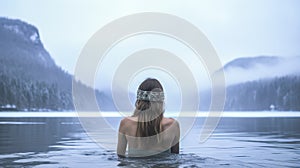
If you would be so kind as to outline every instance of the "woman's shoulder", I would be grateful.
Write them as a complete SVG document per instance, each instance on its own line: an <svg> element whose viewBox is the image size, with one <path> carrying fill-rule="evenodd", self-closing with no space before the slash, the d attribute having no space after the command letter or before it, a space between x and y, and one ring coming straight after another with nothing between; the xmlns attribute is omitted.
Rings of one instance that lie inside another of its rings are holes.
<svg viewBox="0 0 300 168"><path fill-rule="evenodd" d="M120 121L119 132L120 130L120 132L128 134L128 132L131 132L136 126L137 122L134 120L138 120L133 117L126 117L124 118Z"/></svg>
<svg viewBox="0 0 300 168"><path fill-rule="evenodd" d="M137 120L137 117L125 117L121 120L120 124L124 126L129 124L129 125L133 123L137 122L138 118Z"/></svg>
<svg viewBox="0 0 300 168"><path fill-rule="evenodd" d="M178 121L176 119L172 118L167 118L165 116L162 120L162 125L167 126L167 127L173 125L174 124L175 125L179 125Z"/></svg>

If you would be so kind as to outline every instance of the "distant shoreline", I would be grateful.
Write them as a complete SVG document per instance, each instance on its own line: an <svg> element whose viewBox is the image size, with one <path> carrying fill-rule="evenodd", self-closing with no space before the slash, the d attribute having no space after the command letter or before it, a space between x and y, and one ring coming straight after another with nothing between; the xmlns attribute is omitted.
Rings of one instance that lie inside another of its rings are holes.
<svg viewBox="0 0 300 168"><path fill-rule="evenodd" d="M122 117L129 116L133 113L131 112L127 112L121 113L113 111L112 112L106 111L108 112L78 112L72 111L74 112L0 112L0 118L12 118L33 117ZM300 117L300 111L287 111L283 112L275 111L276 112L268 111L259 111L261 112L254 111L242 112L234 111L236 112L230 111L232 112L222 112L220 117L240 117L244 118L259 117L257 118L264 117ZM219 113L210 112L212 113L201 111L196 113L190 112L182 112L179 117L205 117L205 118L209 116L212 117L218 117ZM175 117L175 118L179 116L179 112L166 112L165 115L167 117Z"/></svg>

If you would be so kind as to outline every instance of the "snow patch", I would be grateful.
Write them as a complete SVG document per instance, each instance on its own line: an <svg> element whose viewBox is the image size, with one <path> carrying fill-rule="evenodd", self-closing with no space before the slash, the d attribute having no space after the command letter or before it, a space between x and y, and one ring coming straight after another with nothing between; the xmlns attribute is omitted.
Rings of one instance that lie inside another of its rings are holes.
<svg viewBox="0 0 300 168"><path fill-rule="evenodd" d="M24 40L27 40L37 44L38 42L39 44L39 36L37 32L33 32L33 35L32 33L30 37L29 35L29 40L28 37L21 28L17 25L4 25L3 27L8 30L14 32L16 34L22 35L22 36L27 39Z"/></svg>
<svg viewBox="0 0 300 168"><path fill-rule="evenodd" d="M38 38L38 34L35 32L30 36L30 40L34 43L38 43L39 42Z"/></svg>
<svg viewBox="0 0 300 168"><path fill-rule="evenodd" d="M17 34L22 34L22 31L20 31L18 26L16 25L4 25L4 29L5 28L16 33Z"/></svg>

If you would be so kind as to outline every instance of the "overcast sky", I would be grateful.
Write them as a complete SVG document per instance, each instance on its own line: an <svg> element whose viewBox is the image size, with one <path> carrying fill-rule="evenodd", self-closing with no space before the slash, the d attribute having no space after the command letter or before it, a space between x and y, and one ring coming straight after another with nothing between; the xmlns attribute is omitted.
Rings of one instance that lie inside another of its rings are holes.
<svg viewBox="0 0 300 168"><path fill-rule="evenodd" d="M153 0L145 2L138 0L115 1L113 0L106 1L52 0L47 1L33 0L10 0L0 2L0 16L21 19L36 26L39 30L41 37L43 43L57 64L71 73L73 73L77 58L83 46L87 41L96 31L109 22L122 16L135 13L148 11L153 12L162 12L176 15L185 19L198 27L204 33L213 44L223 64L237 57L265 55L290 56L300 55L300 1L294 0L251 0L247 1L233 0L219 1L215 0L203 1L196 0L192 1L170 0Z"/></svg>
<svg viewBox="0 0 300 168"><path fill-rule="evenodd" d="M133 0L119 0L121 1L109 0L102 1L96 0L49 0L45 1L37 0L9 0L7 1L0 1L0 16L23 20L37 27L39 31L41 39L45 47L58 65L72 74L74 73L74 69L82 48L93 34L103 26L114 20L123 16L141 12L161 12L175 15L184 19L196 26L204 33L215 48L222 64L239 57L257 56L264 55L288 57L289 56L300 56L300 1L294 0L218 0L208 0L204 1L196 0L191 1L173 0L153 0L149 1ZM135 37L124 41L113 48L107 55L107 59L103 61L103 65L95 76L96 81L94 86L101 90L106 90L111 87L114 74L120 63L120 58L124 59L134 51L147 48L155 47L167 50L177 55L188 65L196 79L197 85L201 87L209 85L210 80L205 80L205 71L201 62L193 61L189 56L193 54L190 50L182 46L177 40L148 35L141 37ZM131 80L127 87L122 81L119 86L128 91L129 95L135 92L137 87L144 78L155 76L162 82L167 94L167 104L176 110L181 104L180 95L183 91L174 78L165 72L151 70L137 73ZM120 91L120 89L111 88L111 91ZM192 88L193 92L197 92L196 88ZM186 81L187 85L191 81Z"/></svg>

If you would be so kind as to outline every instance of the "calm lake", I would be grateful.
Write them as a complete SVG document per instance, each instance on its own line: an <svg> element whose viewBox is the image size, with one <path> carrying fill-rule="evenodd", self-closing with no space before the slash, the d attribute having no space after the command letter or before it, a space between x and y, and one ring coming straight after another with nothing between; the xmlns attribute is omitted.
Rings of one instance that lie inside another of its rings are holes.
<svg viewBox="0 0 300 168"><path fill-rule="evenodd" d="M100 147L90 139L82 127L77 117L45 117L41 116L37 117L0 117L0 167L118 167L116 166L125 167L300 167L300 116L281 117L277 117L231 117L229 116L221 118L218 126L211 137L205 143L199 143L198 139L205 117L198 117L192 129L182 140L180 146L180 155L170 155L148 158L128 159L118 159L114 150L107 150ZM107 117L106 119L117 128L121 117ZM105 139L105 130L103 136Z"/></svg>

